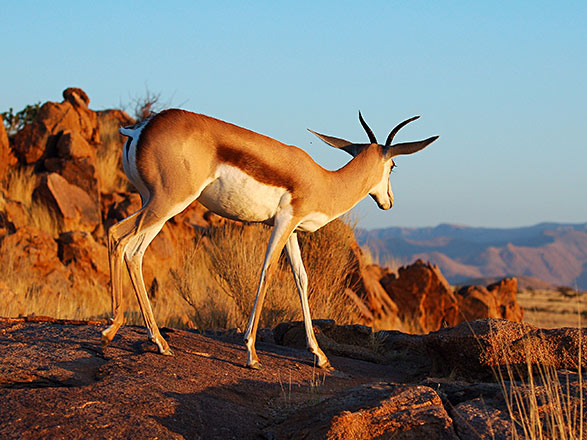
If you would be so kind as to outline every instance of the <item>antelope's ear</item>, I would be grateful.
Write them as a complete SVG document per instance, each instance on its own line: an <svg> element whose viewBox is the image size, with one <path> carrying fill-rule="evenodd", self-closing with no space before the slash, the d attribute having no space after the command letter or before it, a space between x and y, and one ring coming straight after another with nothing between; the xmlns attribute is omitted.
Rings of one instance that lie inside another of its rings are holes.
<svg viewBox="0 0 587 440"><path fill-rule="evenodd" d="M419 151L423 149L433 142L438 139L439 136L434 136L422 141L402 143L387 147L387 149L385 153L387 158L396 157L394 156L412 154Z"/></svg>
<svg viewBox="0 0 587 440"><path fill-rule="evenodd" d="M318 133L310 129L307 130L312 133L322 140L322 141L331 146L336 148L341 149L352 155L353 157L357 155L360 150L359 146L350 142L346 140Z"/></svg>
<svg viewBox="0 0 587 440"><path fill-rule="evenodd" d="M310 129L308 129L308 130L319 138L324 142L336 148L342 149L347 146L352 144L353 143L343 139L342 139L318 133Z"/></svg>

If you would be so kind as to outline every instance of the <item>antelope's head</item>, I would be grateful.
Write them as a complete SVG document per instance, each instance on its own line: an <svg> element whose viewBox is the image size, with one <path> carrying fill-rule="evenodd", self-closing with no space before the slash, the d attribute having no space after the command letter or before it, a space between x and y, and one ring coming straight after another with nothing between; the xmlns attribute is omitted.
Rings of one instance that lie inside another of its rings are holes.
<svg viewBox="0 0 587 440"><path fill-rule="evenodd" d="M423 149L436 140L438 136L431 137L425 140L413 142L401 143L392 145L393 139L400 129L409 123L419 118L421 116L416 116L406 120L397 125L390 133L387 138L386 142L382 145L378 143L374 134L359 112L359 119L368 136L370 142L365 144L358 144L342 139L325 135L309 130L323 141L332 146L343 150L356 157L367 152L376 152L381 161L376 168L372 170L376 175L376 184L369 190L369 194L376 202L380 209L387 210L391 208L393 204L393 193L391 187L390 176L391 172L395 166L394 156L412 154Z"/></svg>

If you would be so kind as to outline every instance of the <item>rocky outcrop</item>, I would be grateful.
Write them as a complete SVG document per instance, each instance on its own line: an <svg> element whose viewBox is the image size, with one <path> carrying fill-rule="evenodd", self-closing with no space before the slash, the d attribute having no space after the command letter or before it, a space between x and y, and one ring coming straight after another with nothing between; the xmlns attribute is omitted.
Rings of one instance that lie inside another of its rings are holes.
<svg viewBox="0 0 587 440"><path fill-rule="evenodd" d="M0 252L3 264L11 269L6 272L12 272L13 276L17 277L21 274L26 274L28 286L42 295L47 294L46 300L51 301L51 295L69 287L68 274L58 257L58 245L48 233L24 225L3 238L0 242ZM20 284L25 284L23 279Z"/></svg>
<svg viewBox="0 0 587 440"><path fill-rule="evenodd" d="M99 191L98 176L96 168L96 149L92 146L80 135L76 132L65 131L59 136L56 146L56 155L45 160L44 165L46 170L51 173L57 173L71 184L77 186L85 191L90 197L95 205L99 207L99 201L100 195Z"/></svg>
<svg viewBox="0 0 587 440"><path fill-rule="evenodd" d="M7 198L3 191L0 190L0 216L1 222L0 233L0 237L7 233L13 233L17 229L31 224L32 220L29 209L21 202L15 201Z"/></svg>
<svg viewBox="0 0 587 440"><path fill-rule="evenodd" d="M108 230L111 226L115 224L139 210L142 204L140 195L137 193L111 193L103 195L101 205L102 219L105 230Z"/></svg>
<svg viewBox="0 0 587 440"><path fill-rule="evenodd" d="M86 278L91 277L97 282L104 285L108 283L110 275L108 264L108 252L106 246L96 242L90 233L82 231L69 231L71 232L62 233L57 240L58 246L58 255L61 262L72 270L74 278Z"/></svg>
<svg viewBox="0 0 587 440"><path fill-rule="evenodd" d="M365 264L365 260L361 249L355 242L351 249L351 262L352 269L349 275L349 283L351 287L346 293L354 302L367 323L377 320L386 320L389 324L393 324L398 318L398 314L399 310L397 305L383 287L380 282L384 272L379 266L373 264L369 265Z"/></svg>
<svg viewBox="0 0 587 440"><path fill-rule="evenodd" d="M465 286L458 289L455 293L457 298L462 321L470 321L487 317L508 319L508 320L520 322L523 317L523 310L516 301L517 286L517 282L515 278L508 278L490 285L486 288L481 286Z"/></svg>
<svg viewBox="0 0 587 440"><path fill-rule="evenodd" d="M388 323L393 327L393 322L402 321L411 331L418 332L435 331L447 326L453 326L465 321L486 318L506 319L520 322L523 317L523 310L516 301L517 283L515 278L509 278L487 286L464 286L455 290L447 281L437 266L418 260L413 263L400 268L397 275L376 265L358 265L354 276L357 295L352 292L347 293L357 305L367 325L375 321Z"/></svg>
<svg viewBox="0 0 587 440"><path fill-rule="evenodd" d="M89 143L95 145L99 143L100 139L96 113L89 109L89 99L84 91L78 88L68 88L63 93L64 100L60 103L48 102L41 107L37 118L33 123L27 125L15 135L12 147L15 154L22 163L31 164L40 160L43 156L51 154L54 150L60 133L66 130L77 133Z"/></svg>
<svg viewBox="0 0 587 440"><path fill-rule="evenodd" d="M501 318L513 321L521 322L523 317L523 308L516 302L516 297L518 289L518 284L516 278L507 278L487 286L487 290L495 296L498 306L498 316L486 316L488 317Z"/></svg>

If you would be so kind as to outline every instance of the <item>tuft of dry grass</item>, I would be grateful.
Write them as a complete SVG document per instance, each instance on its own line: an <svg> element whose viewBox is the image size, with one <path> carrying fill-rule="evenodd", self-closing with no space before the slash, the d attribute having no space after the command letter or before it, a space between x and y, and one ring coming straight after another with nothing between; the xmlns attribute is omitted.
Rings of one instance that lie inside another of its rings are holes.
<svg viewBox="0 0 587 440"><path fill-rule="evenodd" d="M222 226L210 229L207 235L199 240L193 250L186 254L179 271L174 272L175 286L179 293L192 308L192 320L198 328L245 328L252 309L266 248L270 234L270 228L260 224L243 226L232 222ZM356 316L355 307L343 292L348 286L347 276L350 265L350 242L353 230L343 222L337 221L312 234L300 235L300 245L309 280L309 300L313 318L330 318L342 323L351 322ZM301 319L301 308L299 298L287 260L282 255L267 285L267 293L260 322L261 327L273 327L280 322Z"/></svg>
<svg viewBox="0 0 587 440"><path fill-rule="evenodd" d="M411 262L402 260L401 258L391 256L382 261L380 256L378 250L371 247L367 243L363 245L362 244L361 248L363 255L364 263L367 265L374 264L385 268L397 276L398 274L398 269L403 266Z"/></svg>
<svg viewBox="0 0 587 440"><path fill-rule="evenodd" d="M32 202L32 194L36 184L36 180L34 172L34 165L28 166L16 166L11 168L8 172L4 181L4 190L5 188L7 198L21 203L26 206L30 206Z"/></svg>
<svg viewBox="0 0 587 440"><path fill-rule="evenodd" d="M584 414L585 398L581 368L579 363L579 372L575 375L579 383L571 383L572 374L558 372L553 365L528 362L525 374L527 379L518 380L519 374L514 367L508 366L505 377L498 369L498 376L512 425L513 439L541 440L546 439L580 440L585 438ZM529 351L538 347L529 347L528 356L535 355Z"/></svg>
<svg viewBox="0 0 587 440"><path fill-rule="evenodd" d="M100 192L104 194L105 193L124 192L130 190L128 180L120 169L121 159L122 161L121 150L113 148L103 148L98 151L96 158L96 170L99 177L100 175Z"/></svg>

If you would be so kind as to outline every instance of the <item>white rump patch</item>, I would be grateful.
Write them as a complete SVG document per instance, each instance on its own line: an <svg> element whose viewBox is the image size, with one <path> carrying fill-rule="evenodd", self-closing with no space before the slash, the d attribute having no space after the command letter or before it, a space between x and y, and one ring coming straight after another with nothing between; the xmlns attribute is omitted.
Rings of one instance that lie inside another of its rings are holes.
<svg viewBox="0 0 587 440"><path fill-rule="evenodd" d="M118 131L125 136L132 138L129 146L125 143L123 154L123 168L125 173L132 184L136 187L140 194L144 205L149 200L150 194L144 182L140 176L136 164L137 145L142 131L148 121L143 121L145 122L131 129L129 128L122 128Z"/></svg>

